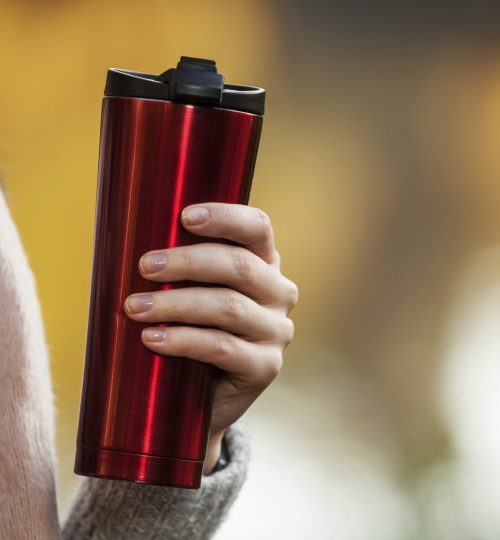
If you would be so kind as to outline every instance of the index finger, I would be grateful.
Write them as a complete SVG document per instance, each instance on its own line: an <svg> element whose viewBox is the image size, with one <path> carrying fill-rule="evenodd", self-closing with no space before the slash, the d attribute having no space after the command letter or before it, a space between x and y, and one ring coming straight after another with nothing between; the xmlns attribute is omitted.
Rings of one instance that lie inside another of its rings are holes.
<svg viewBox="0 0 500 540"><path fill-rule="evenodd" d="M182 224L191 232L196 235L227 239L239 243L271 265L279 267L279 256L275 248L274 235L270 219L267 214L258 208L240 204L208 202L187 206L183 211L181 217Z"/></svg>

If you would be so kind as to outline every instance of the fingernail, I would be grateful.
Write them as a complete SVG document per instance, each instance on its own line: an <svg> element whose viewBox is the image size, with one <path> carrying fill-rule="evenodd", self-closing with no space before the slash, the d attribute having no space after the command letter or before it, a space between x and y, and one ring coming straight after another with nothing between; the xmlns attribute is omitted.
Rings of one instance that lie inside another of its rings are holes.
<svg viewBox="0 0 500 540"><path fill-rule="evenodd" d="M126 308L129 312L134 314L144 312L150 309L153 305L153 299L152 295L148 294L135 294L130 296L126 299L125 304Z"/></svg>
<svg viewBox="0 0 500 540"><path fill-rule="evenodd" d="M153 252L142 256L139 262L139 265L143 273L155 273L163 270L166 265L167 258L164 252Z"/></svg>
<svg viewBox="0 0 500 540"><path fill-rule="evenodd" d="M164 329L160 328L156 328L148 327L150 328L145 328L142 332L143 339L146 341L157 342L164 340L166 333Z"/></svg>
<svg viewBox="0 0 500 540"><path fill-rule="evenodd" d="M193 208L185 209L182 213L182 218L184 222L188 225L195 225L203 223L208 220L209 216L209 209L202 207L197 207Z"/></svg>

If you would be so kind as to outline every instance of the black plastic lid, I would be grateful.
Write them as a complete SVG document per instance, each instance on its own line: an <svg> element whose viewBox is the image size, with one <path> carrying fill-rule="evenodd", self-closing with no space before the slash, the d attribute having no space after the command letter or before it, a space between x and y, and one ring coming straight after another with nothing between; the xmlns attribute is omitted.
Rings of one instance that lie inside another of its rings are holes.
<svg viewBox="0 0 500 540"><path fill-rule="evenodd" d="M176 68L169 69L159 75L154 75L112 68L108 70L105 92L105 96L124 97L131 97L177 101L192 104L210 106L241 111L260 115L264 115L265 90L257 87L225 84L223 75L216 72L216 61L182 56Z"/></svg>

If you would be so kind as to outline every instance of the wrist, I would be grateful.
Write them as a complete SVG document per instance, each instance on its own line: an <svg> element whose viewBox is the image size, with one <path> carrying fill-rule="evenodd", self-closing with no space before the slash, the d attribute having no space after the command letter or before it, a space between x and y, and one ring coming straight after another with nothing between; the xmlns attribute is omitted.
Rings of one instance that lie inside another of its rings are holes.
<svg viewBox="0 0 500 540"><path fill-rule="evenodd" d="M218 462L221 455L222 443L223 439L226 429L222 430L222 431L215 434L211 434L208 441L206 455L204 463L203 471L203 475L206 476L212 473L215 467Z"/></svg>

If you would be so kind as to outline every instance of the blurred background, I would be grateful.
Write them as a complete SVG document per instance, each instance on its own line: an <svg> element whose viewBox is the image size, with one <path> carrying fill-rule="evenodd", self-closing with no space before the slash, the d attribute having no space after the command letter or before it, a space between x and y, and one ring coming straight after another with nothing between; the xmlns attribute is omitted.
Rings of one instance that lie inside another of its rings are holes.
<svg viewBox="0 0 500 540"><path fill-rule="evenodd" d="M500 538L500 180L500 4L491 1L445 2L254 0L202 2L90 0L0 1L0 166L8 201L37 280L49 347L58 411L58 493L61 518L80 478L72 474L89 301L101 98L108 66L158 73L175 64L181 54L216 59L228 82L264 86L268 91L266 115L250 204L264 209L272 218L284 274L298 284L302 296L292 315L297 336L287 350L283 373L243 418L252 434L253 454L248 479L217 539L420 540L478 540Z"/></svg>

